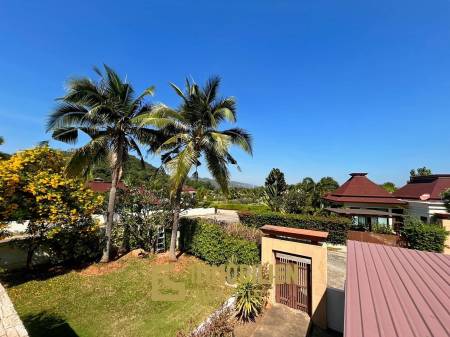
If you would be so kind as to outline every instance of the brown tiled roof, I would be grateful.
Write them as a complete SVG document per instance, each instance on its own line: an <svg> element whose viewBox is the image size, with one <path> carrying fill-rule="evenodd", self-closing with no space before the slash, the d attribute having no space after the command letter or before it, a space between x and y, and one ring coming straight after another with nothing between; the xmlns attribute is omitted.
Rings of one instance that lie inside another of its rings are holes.
<svg viewBox="0 0 450 337"><path fill-rule="evenodd" d="M341 203L348 202L363 203L393 204L406 204L406 203L397 199L391 194L381 187L367 178L367 173L350 173L351 178L336 190L323 198L332 202Z"/></svg>
<svg viewBox="0 0 450 337"><path fill-rule="evenodd" d="M111 182L99 181L91 181L87 183L87 186L93 190L94 192L101 193L109 192L109 191L111 188ZM123 182L119 182L117 186L118 189L125 189L126 187L124 183Z"/></svg>
<svg viewBox="0 0 450 337"><path fill-rule="evenodd" d="M441 193L450 188L450 174L442 174L440 175L435 175L416 177L411 177L410 181L406 185L394 192L394 196L398 198L409 199L420 199L420 197L428 194L430 196L427 200L429 199L434 200L441 200Z"/></svg>
<svg viewBox="0 0 450 337"><path fill-rule="evenodd" d="M448 337L450 333L450 296L450 256L441 254L355 241L347 241L347 269L345 293L345 306L344 337L386 337L421 336Z"/></svg>

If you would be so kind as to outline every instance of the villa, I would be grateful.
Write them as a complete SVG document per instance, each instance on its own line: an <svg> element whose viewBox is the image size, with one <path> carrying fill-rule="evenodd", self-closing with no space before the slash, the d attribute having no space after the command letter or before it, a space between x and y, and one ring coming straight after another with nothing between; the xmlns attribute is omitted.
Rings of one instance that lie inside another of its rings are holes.
<svg viewBox="0 0 450 337"><path fill-rule="evenodd" d="M405 215L413 215L428 223L434 221L435 218L448 218L449 215L441 198L441 194L450 187L450 174L441 174L415 177L411 177L407 184L391 194L374 182L367 178L367 173L350 173L351 178L335 191L327 195L323 198L333 205L326 210L339 215L352 217L355 223L370 230L376 225L388 225L395 230L401 227Z"/></svg>

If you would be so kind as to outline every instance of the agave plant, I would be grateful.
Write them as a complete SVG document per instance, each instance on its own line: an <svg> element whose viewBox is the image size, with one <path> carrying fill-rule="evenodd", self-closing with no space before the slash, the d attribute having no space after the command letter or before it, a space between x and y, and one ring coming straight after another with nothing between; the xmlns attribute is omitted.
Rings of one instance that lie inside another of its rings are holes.
<svg viewBox="0 0 450 337"><path fill-rule="evenodd" d="M260 313L263 307L264 299L263 289L260 284L255 282L251 278L246 278L239 284L236 290L235 294L236 300L235 307L237 314L236 314L238 319L246 322L250 320L254 320Z"/></svg>

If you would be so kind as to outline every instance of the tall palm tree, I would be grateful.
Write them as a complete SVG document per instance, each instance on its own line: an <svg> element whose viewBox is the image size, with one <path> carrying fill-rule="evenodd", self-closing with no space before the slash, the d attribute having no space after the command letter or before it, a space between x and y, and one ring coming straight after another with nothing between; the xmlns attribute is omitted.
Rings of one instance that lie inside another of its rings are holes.
<svg viewBox="0 0 450 337"><path fill-rule="evenodd" d="M184 92L177 86L171 83L172 87L182 100L181 106L175 110L163 105L156 106L151 113L142 117L142 124L151 124L158 127L163 140L160 145L151 149L162 154L162 161L170 173L171 197L173 208L173 223L170 248L170 260L176 261L175 247L179 220L182 188L190 172L194 170L194 176L197 176L197 169L203 158L206 163L208 169L223 191L227 194L230 176L227 164L237 165L237 161L232 156L229 151L231 145L236 145L252 155L252 144L250 134L241 128L233 128L221 131L219 127L222 122L227 121L231 123L236 123L236 103L233 97L221 98L217 97L220 81L220 77L212 77L207 82L205 86L201 87L196 84L186 80L186 88Z"/></svg>
<svg viewBox="0 0 450 337"><path fill-rule="evenodd" d="M90 141L73 152L67 166L66 170L69 175L87 175L92 166L100 162L107 161L110 165L112 179L108 203L106 229L106 242L101 261L108 262L110 258L111 248L111 235L115 206L117 185L121 178L124 164L128 157L130 151L134 151L144 164L144 159L138 144L151 144L156 140L156 131L143 126L136 120L141 116L151 111L151 105L145 102L145 98L154 93L154 87L149 87L138 96L136 96L132 85L121 79L116 72L104 64L104 71L94 68L100 79L96 81L86 77L69 80L66 95L58 100L59 104L49 117L47 124L47 132L52 131L52 137L57 140L74 145L78 140L80 131L90 137Z"/></svg>

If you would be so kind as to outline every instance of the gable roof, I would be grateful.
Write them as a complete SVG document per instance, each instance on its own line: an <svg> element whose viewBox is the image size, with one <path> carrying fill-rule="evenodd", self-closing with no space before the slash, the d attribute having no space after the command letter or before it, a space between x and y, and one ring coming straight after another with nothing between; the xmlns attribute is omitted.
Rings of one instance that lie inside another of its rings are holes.
<svg viewBox="0 0 450 337"><path fill-rule="evenodd" d="M347 270L345 292L345 310L344 337L382 337L423 336L446 337L450 335L450 315L448 309L450 305L450 285L449 281L450 256L441 254L355 241L347 241Z"/></svg>
<svg viewBox="0 0 450 337"><path fill-rule="evenodd" d="M324 197L325 199L334 202L344 202L367 203L397 204L405 204L405 202L398 200L394 196L378 185L366 177L367 173L350 173L351 178L336 190Z"/></svg>
<svg viewBox="0 0 450 337"><path fill-rule="evenodd" d="M415 177L411 177L409 182L406 185L394 192L394 194L397 198L410 199L420 199L421 196L429 194L429 197L423 200L441 200L441 193L450 188L450 174L436 174L438 175L421 176Z"/></svg>

